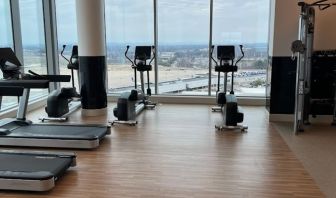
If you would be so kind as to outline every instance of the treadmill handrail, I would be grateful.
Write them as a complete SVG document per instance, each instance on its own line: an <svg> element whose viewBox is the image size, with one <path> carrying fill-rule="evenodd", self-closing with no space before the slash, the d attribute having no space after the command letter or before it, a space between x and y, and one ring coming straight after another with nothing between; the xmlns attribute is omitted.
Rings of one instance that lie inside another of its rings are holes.
<svg viewBox="0 0 336 198"><path fill-rule="evenodd" d="M24 75L23 80L48 80L50 82L70 82L71 78L71 75L40 75L36 73L31 70L27 71L32 75L25 76Z"/></svg>
<svg viewBox="0 0 336 198"><path fill-rule="evenodd" d="M29 89L45 89L49 88L49 81L47 80L0 80L0 86L13 87L21 87Z"/></svg>
<svg viewBox="0 0 336 198"><path fill-rule="evenodd" d="M0 97L3 96L22 96L23 94L23 92L24 88L22 87L16 86L18 87L14 86L15 87L11 86L0 86Z"/></svg>

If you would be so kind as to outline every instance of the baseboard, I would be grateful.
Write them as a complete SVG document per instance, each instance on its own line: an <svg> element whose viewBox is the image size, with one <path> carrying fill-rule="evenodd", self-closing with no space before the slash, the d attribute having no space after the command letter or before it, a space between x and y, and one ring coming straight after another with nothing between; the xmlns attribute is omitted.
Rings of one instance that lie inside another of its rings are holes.
<svg viewBox="0 0 336 198"><path fill-rule="evenodd" d="M292 114L270 114L269 117L269 121L272 122L293 122L294 118L294 115ZM333 116L331 115L320 115L315 118L314 119L311 115L310 120L310 121L312 124L315 123L332 123L333 121Z"/></svg>
<svg viewBox="0 0 336 198"><path fill-rule="evenodd" d="M216 98L214 97L208 97L182 96L172 96L156 95L150 97L150 100L156 103L171 104L198 104L211 105L215 105L216 103ZM264 98L243 97L238 97L238 104L244 106L265 106L266 104L266 99ZM109 95L108 97L108 101L111 102L117 102L119 96L115 95Z"/></svg>
<svg viewBox="0 0 336 198"><path fill-rule="evenodd" d="M29 103L27 108L27 112L30 112L41 108L45 106L47 101L46 97L41 99L35 100ZM17 109L17 105L16 107L0 113L0 119L7 118L11 118L16 117Z"/></svg>

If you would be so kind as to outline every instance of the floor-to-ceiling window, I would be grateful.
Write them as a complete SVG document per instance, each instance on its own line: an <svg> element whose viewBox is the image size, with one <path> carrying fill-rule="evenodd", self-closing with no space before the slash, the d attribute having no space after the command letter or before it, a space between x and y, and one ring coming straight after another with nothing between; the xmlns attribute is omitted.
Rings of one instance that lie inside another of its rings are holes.
<svg viewBox="0 0 336 198"><path fill-rule="evenodd" d="M0 25L1 29L0 34L0 47L11 47L13 50L13 41L12 30L11 19L10 4L9 0L0 0ZM17 100L13 97L4 97L2 98L1 111L5 110L17 104ZM2 73L0 70L0 79L3 78Z"/></svg>
<svg viewBox="0 0 336 198"><path fill-rule="evenodd" d="M23 54L24 72L26 73L31 70L39 74L47 74L46 51L44 21L42 0L19 0L20 17L21 25L22 42L23 50ZM39 98L48 94L48 89L32 89L31 91L30 100L33 100Z"/></svg>
<svg viewBox="0 0 336 198"><path fill-rule="evenodd" d="M155 87L154 75L156 71L158 78L158 94L175 95L208 95L210 90L212 96L216 94L217 77L212 63L211 76L209 72L209 49L210 37L213 45L236 45L236 55L240 57L239 44L244 45L245 57L239 64L239 70L235 75L235 91L238 96L265 96L265 85L267 58L269 11L269 0L230 0L226 1L214 0L179 0L175 1L163 0L146 0L142 1L134 0L105 0L105 5L108 77L108 93L119 93L132 89L134 85L134 75L131 65L124 56L126 46L130 45L129 55L132 59L135 45L155 45L155 29L157 30L157 57L158 69L151 72L151 86ZM77 42L76 31L75 0L56 0L59 49L65 44L71 45ZM60 62L61 73L66 74L67 70L64 61L61 57ZM212 36L210 34L211 13L212 18ZM156 1L156 13L154 17L154 1ZM213 1L213 12L211 12L211 1ZM156 16L157 28L155 28L154 20ZM69 55L71 46L65 54Z"/></svg>
<svg viewBox="0 0 336 198"><path fill-rule="evenodd" d="M0 0L0 25L1 29L0 34L0 47L13 47L12 27L11 24L11 14L10 9L9 0Z"/></svg>
<svg viewBox="0 0 336 198"><path fill-rule="evenodd" d="M128 44L130 46L129 55L133 60L135 46L140 45L146 45L150 46L154 45L154 13L153 0L106 0L105 3L106 28L107 50L108 90L111 93L119 93L134 88L134 74L130 62L126 60L124 53ZM150 76L151 80L151 84L154 84L154 71L152 71Z"/></svg>
<svg viewBox="0 0 336 198"><path fill-rule="evenodd" d="M210 0L157 0L158 4L158 72L159 82L158 86L160 94L204 95L208 95L209 70L209 40L210 8Z"/></svg>
<svg viewBox="0 0 336 198"><path fill-rule="evenodd" d="M76 0L55 0L56 8L57 31L58 41L59 65L60 74L65 75L71 75L71 70L67 68L68 61L61 56L61 52L63 48L63 45L66 45L63 55L68 59L70 58L72 51L73 46L76 45L78 40L77 35L77 30L76 7ZM74 71L74 80L77 92L79 88L78 83L78 71ZM67 87L72 86L70 82L62 82L60 87Z"/></svg>
<svg viewBox="0 0 336 198"><path fill-rule="evenodd" d="M244 45L245 57L238 66L239 66L239 70L235 75L234 87L236 94L240 96L265 96L266 76L266 69L268 62L268 38L269 16L269 0L230 0L228 1L214 0L213 13L213 39L212 43L215 45L236 45L236 55L238 58L241 54L239 48L239 44ZM212 90L212 95L215 95L215 89ZM214 71L212 78L216 78ZM215 79L212 83L216 83Z"/></svg>

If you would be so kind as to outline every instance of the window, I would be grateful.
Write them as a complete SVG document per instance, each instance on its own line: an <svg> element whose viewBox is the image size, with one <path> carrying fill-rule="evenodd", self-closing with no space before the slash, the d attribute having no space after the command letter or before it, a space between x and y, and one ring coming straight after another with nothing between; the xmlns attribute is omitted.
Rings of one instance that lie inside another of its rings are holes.
<svg viewBox="0 0 336 198"><path fill-rule="evenodd" d="M31 70L39 74L47 74L46 52L45 43L45 36L43 16L43 12L42 1L38 0L19 0L20 12L21 28L22 38L24 66L24 72L26 73ZM48 95L48 89L31 89L30 100L32 100Z"/></svg>
<svg viewBox="0 0 336 198"><path fill-rule="evenodd" d="M110 93L120 93L132 89L134 86L134 73L131 67L131 63L126 60L124 53L128 44L130 47L129 56L133 58L135 45L147 45L151 46L154 45L154 17L153 0L106 0L105 4L106 10L105 17L106 15L106 27L107 49L107 60L108 68L107 66L108 78L108 88ZM154 70L150 74L151 84L154 84Z"/></svg>
<svg viewBox="0 0 336 198"><path fill-rule="evenodd" d="M60 55L63 48L63 45L67 45L64 54L68 59L71 55L73 45L77 45L78 40L77 35L77 30L76 7L76 0L56 0L56 13L57 25L58 47L58 51ZM68 62L64 58L59 55L59 64L60 74L65 75L71 75L71 71L67 67ZM75 85L77 89L77 92L79 92L78 77L78 72L74 71L74 79ZM71 82L62 82L60 87L70 87L72 86Z"/></svg>
<svg viewBox="0 0 336 198"><path fill-rule="evenodd" d="M0 34L0 47L13 47L12 27L11 24L11 14L10 9L9 0L0 0L0 25L1 29Z"/></svg>
<svg viewBox="0 0 336 198"><path fill-rule="evenodd" d="M9 0L0 0L0 25L1 29L0 34L0 47L9 47L13 48L13 38L12 33L11 16ZM2 100L1 107L1 111L8 109L16 105L17 105L17 101L15 97L3 97ZM0 70L0 78L3 78L2 73Z"/></svg>
<svg viewBox="0 0 336 198"><path fill-rule="evenodd" d="M236 45L236 55L240 56L239 45L244 45L245 57L239 64L239 70L236 74L234 89L238 96L265 96L266 72L266 67L268 63L268 46L269 0L231 0L225 1L213 0L213 13L211 13L211 0L156 0L157 24L154 24L154 0L105 0L106 35L107 45L108 93L120 93L132 89L134 85L134 75L131 65L124 56L126 46L130 44L129 56L133 58L134 47L138 45L154 45L154 37L155 25L157 25L157 55L158 71L153 70L150 75L151 85L154 89L154 74L158 75L158 94L181 95L208 95L210 90L212 96L216 95L217 75L212 64L211 77L209 70L209 50L210 36L214 45ZM71 45L77 42L76 28L75 0L56 0L59 49L65 44ZM60 58L61 74L71 74L66 68L64 60ZM212 36L210 33L210 14L213 18L212 25ZM71 46L66 50L66 55L70 55Z"/></svg>
<svg viewBox="0 0 336 198"><path fill-rule="evenodd" d="M209 71L209 38L210 16L210 0L178 0L174 1L168 0L158 0L158 43L159 91L160 94L207 95L208 95Z"/></svg>
<svg viewBox="0 0 336 198"><path fill-rule="evenodd" d="M239 65L239 69L235 76L234 88L236 95L245 96L265 96L266 76L266 69L268 62L268 46L269 0L236 0L226 1L214 0L213 27L213 45L236 45L236 56L240 56L239 44L244 45L245 57ZM213 84L216 83L216 74L213 72L212 80ZM213 89L211 94L215 95L215 89Z"/></svg>

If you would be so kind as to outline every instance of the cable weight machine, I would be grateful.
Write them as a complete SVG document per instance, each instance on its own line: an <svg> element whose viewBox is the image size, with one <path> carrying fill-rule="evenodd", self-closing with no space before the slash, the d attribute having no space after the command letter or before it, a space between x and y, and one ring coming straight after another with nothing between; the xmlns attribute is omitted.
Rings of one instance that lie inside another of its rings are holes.
<svg viewBox="0 0 336 198"><path fill-rule="evenodd" d="M310 4L303 2L299 2L298 5L301 9L299 24L299 32L298 39L292 43L291 50L293 54L293 60L295 60L295 54L297 54L296 88L295 94L294 125L294 133L297 134L300 132L304 131L304 125L311 123L309 122L311 99L311 89L312 61L314 38L315 16L316 7L321 11L322 11L336 5L336 3L331 3L327 0L320 0ZM335 114L334 119L335 121Z"/></svg>

